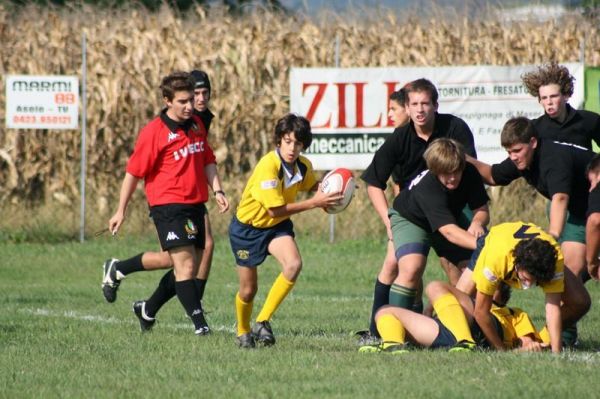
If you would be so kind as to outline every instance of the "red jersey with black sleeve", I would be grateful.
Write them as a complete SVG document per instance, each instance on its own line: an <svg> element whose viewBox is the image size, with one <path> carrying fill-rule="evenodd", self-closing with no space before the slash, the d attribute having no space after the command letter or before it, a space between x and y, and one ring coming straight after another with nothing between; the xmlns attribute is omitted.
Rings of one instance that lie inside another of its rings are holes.
<svg viewBox="0 0 600 399"><path fill-rule="evenodd" d="M151 121L141 129L132 154L127 163L126 171L137 178L144 179L146 196L150 206L170 204L196 204L206 202L208 198L207 180L204 170L204 166L216 162L214 154L208 143L206 130L200 118L193 116L183 123L177 123L168 117L163 109L160 115Z"/></svg>

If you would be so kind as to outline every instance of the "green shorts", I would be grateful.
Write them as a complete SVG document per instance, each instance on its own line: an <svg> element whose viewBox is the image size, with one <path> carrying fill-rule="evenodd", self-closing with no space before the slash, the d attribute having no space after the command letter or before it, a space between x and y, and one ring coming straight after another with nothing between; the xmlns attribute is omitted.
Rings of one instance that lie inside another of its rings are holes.
<svg viewBox="0 0 600 399"><path fill-rule="evenodd" d="M458 246L449 242L443 235L438 232L430 233L401 216L395 209L388 209L388 216L390 220L394 244L395 255L397 260L406 255L411 254L420 254L427 257L431 246L439 257L443 257L456 264L462 261L470 259L472 251ZM466 229L470 222L463 213L457 222L459 226Z"/></svg>
<svg viewBox="0 0 600 399"><path fill-rule="evenodd" d="M568 242L576 242L584 244L586 243L585 238L586 234L585 231L586 221L578 217L574 216L569 212L567 212L567 216L563 230L558 240L559 243ZM549 220L549 218L551 201L548 201L546 209L546 213Z"/></svg>

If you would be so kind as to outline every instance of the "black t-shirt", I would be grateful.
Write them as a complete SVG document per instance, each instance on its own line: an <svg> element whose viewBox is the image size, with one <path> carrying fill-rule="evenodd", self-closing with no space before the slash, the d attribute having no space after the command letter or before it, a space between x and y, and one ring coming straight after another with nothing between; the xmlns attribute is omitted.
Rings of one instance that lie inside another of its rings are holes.
<svg viewBox="0 0 600 399"><path fill-rule="evenodd" d="M214 114L207 107L204 111L200 112L195 109L193 110L194 114L198 116L202 121L206 129L207 133L207 135L210 128L211 123L214 117Z"/></svg>
<svg viewBox="0 0 600 399"><path fill-rule="evenodd" d="M370 185L385 189L389 178L393 171L398 174L396 177L401 189L406 188L411 181L427 167L423 158L423 154L428 145L436 139L444 137L454 139L463 145L467 154L476 157L476 153L473 135L467 124L461 119L449 114L436 114L433 133L427 141L419 137L416 132L412 121L407 125L397 128L386 140L376 152L371 163L361 176L361 179Z"/></svg>
<svg viewBox="0 0 600 399"><path fill-rule="evenodd" d="M539 138L575 144L592 150L592 140L598 145L600 145L600 115L593 112L582 110L575 110L567 103L567 116L563 124L551 118L546 114L532 121L533 125L538 133Z"/></svg>
<svg viewBox="0 0 600 399"><path fill-rule="evenodd" d="M595 154L591 151L575 145L540 139L534 153L532 164L525 171L519 171L513 162L508 158L501 163L492 165L492 178L497 185L507 185L521 176L542 195L550 200L555 193L563 193L569 195L568 211L576 217L585 218L586 213L589 185L585 172L587 165Z"/></svg>
<svg viewBox="0 0 600 399"><path fill-rule="evenodd" d="M482 179L477 170L472 164L467 163L458 187L454 190L448 190L439 180L436 175L427 170L423 172L413 180L407 189L401 191L394 201L394 209L412 223L431 233L437 231L440 227L450 224L457 224L457 220L467 203L470 209L476 209L486 204L489 200Z"/></svg>
<svg viewBox="0 0 600 399"><path fill-rule="evenodd" d="M591 215L589 214L600 212L600 184L598 184L593 190L589 192L588 201L587 216Z"/></svg>

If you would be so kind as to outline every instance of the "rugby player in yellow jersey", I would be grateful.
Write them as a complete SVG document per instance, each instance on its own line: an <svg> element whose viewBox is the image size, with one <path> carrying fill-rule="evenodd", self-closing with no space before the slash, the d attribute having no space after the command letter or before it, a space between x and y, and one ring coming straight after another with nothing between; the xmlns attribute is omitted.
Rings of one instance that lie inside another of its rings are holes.
<svg viewBox="0 0 600 399"><path fill-rule="evenodd" d="M557 242L553 237L534 224L519 222L510 222L492 227L488 233L478 239L477 246L468 268L464 272L455 287L469 295L475 293L474 318L493 348L500 349L507 349L494 327L491 312L493 301L492 297L501 281L516 289L527 289L534 285L539 285L545 293L546 325L552 352L560 352L562 348L561 333L563 326L568 327L581 318L590 307L590 298L582 283L569 269L564 267L563 255Z"/></svg>
<svg viewBox="0 0 600 399"><path fill-rule="evenodd" d="M287 114L277 122L273 138L276 149L263 156L256 166L244 190L236 213L229 227L230 242L237 266L240 287L235 299L237 327L237 344L243 348L254 348L256 341L265 345L274 345L275 339L270 323L271 318L279 306L294 286L302 267L302 260L294 238L293 224L290 219L291 215L316 208L325 208L339 202L343 197L340 192L332 193L324 193L318 189L312 198L295 202L298 192L315 190L318 185L309 160L300 155L301 151L309 147L312 139L310 124L307 119L293 114ZM270 253L281 265L282 271L273 284L252 330L250 326L254 298L257 291L257 268Z"/></svg>
<svg viewBox="0 0 600 399"><path fill-rule="evenodd" d="M433 349L449 348L449 352L473 350L475 343L484 348L490 346L473 318L473 302L467 295L445 282L435 281L427 286L426 293L436 312L435 317L429 317L410 310L392 306L383 307L376 315L377 327L383 341L383 344L360 348L362 352L383 352L395 354L408 352L406 342ZM501 336L506 348L511 348L521 351L542 351L544 345L528 314L519 308L511 308L506 306L511 294L511 287L501 282L493 297L494 303L491 309L496 330Z"/></svg>

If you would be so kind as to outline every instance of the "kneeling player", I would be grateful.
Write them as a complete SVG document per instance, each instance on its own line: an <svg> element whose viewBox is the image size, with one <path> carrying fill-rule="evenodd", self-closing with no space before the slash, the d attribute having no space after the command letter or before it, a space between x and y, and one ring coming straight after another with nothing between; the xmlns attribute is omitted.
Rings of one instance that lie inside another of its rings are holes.
<svg viewBox="0 0 600 399"><path fill-rule="evenodd" d="M536 225L520 222L500 224L491 228L488 234L478 239L477 246L468 268L464 272L456 287L470 296L476 292L474 316L486 337L493 347L504 350L505 346L494 327L490 314L493 301L492 296L500 283L504 282L514 288L527 289L534 285L538 285L544 290L545 296L546 323L552 352L560 352L562 345L560 336L563 325L568 327L581 318L590 307L590 298L582 283L569 269L564 267L563 256L558 243L551 236Z"/></svg>

